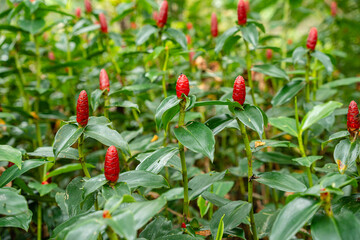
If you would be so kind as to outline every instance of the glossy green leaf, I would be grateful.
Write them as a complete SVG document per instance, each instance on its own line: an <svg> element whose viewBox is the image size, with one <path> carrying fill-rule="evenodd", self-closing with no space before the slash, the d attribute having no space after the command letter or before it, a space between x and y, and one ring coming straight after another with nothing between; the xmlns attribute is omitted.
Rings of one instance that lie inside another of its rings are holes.
<svg viewBox="0 0 360 240"><path fill-rule="evenodd" d="M297 164L292 161L293 157L293 156L281 153L282 152L263 152L259 151L254 154L254 157L262 162L266 162L268 163L270 162L280 164L295 165Z"/></svg>
<svg viewBox="0 0 360 240"><path fill-rule="evenodd" d="M277 93L271 101L271 103L273 106L277 106L282 105L290 101L293 97L297 95L297 93L303 89L305 87L306 83L305 81L299 80L295 80L291 81L282 87Z"/></svg>
<svg viewBox="0 0 360 240"><path fill-rule="evenodd" d="M160 217L157 217L150 223L146 226L144 230L140 233L139 237L142 238L144 238L150 240L155 240L159 239L159 238L167 235L172 229L172 225L171 221L162 216L158 216Z"/></svg>
<svg viewBox="0 0 360 240"><path fill-rule="evenodd" d="M124 2L117 5L116 10L116 11L118 15L111 20L111 23L122 20L123 18L129 14L134 11L135 2L130 2L128 3Z"/></svg>
<svg viewBox="0 0 360 240"><path fill-rule="evenodd" d="M187 40L185 35L182 31L172 28L168 28L165 30L165 34L167 34L171 39L175 41L181 46L183 50L187 50Z"/></svg>
<svg viewBox="0 0 360 240"><path fill-rule="evenodd" d="M178 153L178 148L170 147L165 147L155 151L146 157L141 162L136 168L136 170L143 170L157 174L158 174L173 156Z"/></svg>
<svg viewBox="0 0 360 240"><path fill-rule="evenodd" d="M144 25L138 32L136 38L136 45L141 45L147 41L153 34L157 33L158 29L153 26L149 25Z"/></svg>
<svg viewBox="0 0 360 240"><path fill-rule="evenodd" d="M191 150L197 153L201 153L208 157L212 162L214 158L215 139L213 134L211 130L203 124L198 122L190 122L185 125L181 127L174 129L174 134L178 141L182 143L186 147Z"/></svg>
<svg viewBox="0 0 360 240"><path fill-rule="evenodd" d="M211 205L212 204L207 203L205 199L200 195L197 200L197 205L200 211L200 215L202 219L203 217L208 211Z"/></svg>
<svg viewBox="0 0 360 240"><path fill-rule="evenodd" d="M135 226L136 226L133 213L129 211L125 211L118 214L111 217L113 218L107 219L105 220L106 224L110 226L115 232L123 238L130 240L136 239L136 230Z"/></svg>
<svg viewBox="0 0 360 240"><path fill-rule="evenodd" d="M342 105L341 103L334 101L329 101L329 102L315 106L311 111L307 113L302 121L300 126L301 132L303 132L311 126L320 120L328 116L337 108L341 107Z"/></svg>
<svg viewBox="0 0 360 240"><path fill-rule="evenodd" d="M46 175L46 178L48 178L62 174L71 172L79 170L82 170L82 167L80 163L74 163L72 164L67 164L57 168L55 170L48 172L50 173ZM91 164L86 163L86 167L89 168L95 168L95 166Z"/></svg>
<svg viewBox="0 0 360 240"><path fill-rule="evenodd" d="M35 181L33 181L28 184L29 187L35 189L39 192L40 196L43 196L49 193L53 190L57 188L58 187L56 183L43 184L39 182Z"/></svg>
<svg viewBox="0 0 360 240"><path fill-rule="evenodd" d="M344 173L346 169L350 168L355 164L356 160L360 153L360 144L356 141L352 142L351 143L349 139L342 139L336 146L333 154L335 162L338 165L340 173Z"/></svg>
<svg viewBox="0 0 360 240"><path fill-rule="evenodd" d="M138 104L128 101L124 100L126 101L111 101L111 102L109 106L110 107L119 107L128 108L132 108L138 111L139 113L140 111Z"/></svg>
<svg viewBox="0 0 360 240"><path fill-rule="evenodd" d="M282 191L291 192L303 192L307 189L305 185L301 182L295 178L290 175L278 172L267 172L259 174L259 178L256 178L255 181L259 182L268 186Z"/></svg>
<svg viewBox="0 0 360 240"><path fill-rule="evenodd" d="M343 138L348 136L351 134L346 130L344 131L340 131L335 133L331 135L330 136L328 140L323 142L321 145L322 149L330 142L331 142L335 140Z"/></svg>
<svg viewBox="0 0 360 240"><path fill-rule="evenodd" d="M0 227L13 227L20 228L26 231L28 231L28 229L32 219L32 215L33 215L31 210L28 210L27 212L16 215L9 216L5 216L0 218Z"/></svg>
<svg viewBox="0 0 360 240"><path fill-rule="evenodd" d="M84 131L84 128L77 128L79 127L73 124L66 124L60 128L56 134L53 146L54 156L57 157L61 151L62 151L68 148L74 144L78 139Z"/></svg>
<svg viewBox="0 0 360 240"><path fill-rule="evenodd" d="M320 61L324 66L328 74L331 74L333 71L333 66L331 62L330 57L323 53L319 51L316 50L310 54L312 55L310 56L314 57Z"/></svg>
<svg viewBox="0 0 360 240"><path fill-rule="evenodd" d="M33 152L28 152L27 155L31 156L47 158L47 157L52 158L56 157L55 156L53 151L53 147L39 147ZM58 158L69 159L78 160L79 156L78 154L78 150L74 148L69 147L69 148L63 150L59 153Z"/></svg>
<svg viewBox="0 0 360 240"><path fill-rule="evenodd" d="M224 225L223 218L225 217L225 213L220 220L216 236L216 240L221 240L223 236L224 230Z"/></svg>
<svg viewBox="0 0 360 240"><path fill-rule="evenodd" d="M235 110L235 114L238 119L246 126L257 132L260 138L262 139L262 135L264 130L264 123L263 116L260 110L254 106L252 106L248 104L247 104L245 105L244 106L244 110L236 109Z"/></svg>
<svg viewBox="0 0 360 240"><path fill-rule="evenodd" d="M256 227L258 236L259 239L264 238L264 237L269 235L274 222L279 212L279 210L275 210L275 206L268 205L270 206L267 206L258 213L254 214L255 222Z"/></svg>
<svg viewBox="0 0 360 240"><path fill-rule="evenodd" d="M94 24L92 25L88 25L90 26L83 27L73 32L73 35L76 36L81 34L90 32L100 29L100 24Z"/></svg>
<svg viewBox="0 0 360 240"><path fill-rule="evenodd" d="M222 35L218 37L216 41L215 52L218 53L222 50L225 43L227 39L237 33L241 29L237 26L235 26L225 31Z"/></svg>
<svg viewBox="0 0 360 240"><path fill-rule="evenodd" d="M22 19L18 21L18 24L20 28L30 33L31 34L35 34L40 32L45 25L45 23L44 19L30 19L32 20L26 19Z"/></svg>
<svg viewBox="0 0 360 240"><path fill-rule="evenodd" d="M112 145L121 150L124 154L129 155L130 155L130 150L128 144L123 138L117 131L112 129L107 126L101 125L90 125L88 126L87 126L84 133L85 135L86 136L97 140L103 144L107 146L112 146Z"/></svg>
<svg viewBox="0 0 360 240"><path fill-rule="evenodd" d="M126 182L130 188L136 188L141 186L143 187L156 188L160 188L164 187L167 188L169 187L168 183L163 176L152 173L147 171L141 170L136 170L132 171L128 171L120 174L118 182Z"/></svg>
<svg viewBox="0 0 360 240"><path fill-rule="evenodd" d="M250 143L251 150L252 152L256 152L268 147L284 147L286 148L295 147L297 146L293 144L288 141L282 141L267 139L261 140L262 144L261 144L256 147L255 148L255 143L259 141L255 140L251 142Z"/></svg>
<svg viewBox="0 0 360 240"><path fill-rule="evenodd" d="M297 158L291 159L294 161L298 163L302 166L310 167L312 164L314 162L323 158L323 156L308 156L306 157Z"/></svg>
<svg viewBox="0 0 360 240"><path fill-rule="evenodd" d="M297 48L293 51L292 58L293 63L295 64L302 61L304 56L307 52L308 50L303 47L299 47Z"/></svg>
<svg viewBox="0 0 360 240"><path fill-rule="evenodd" d="M329 82L321 86L321 88L334 88L338 87L345 86L353 84L360 82L360 77L351 77L349 78L341 79Z"/></svg>
<svg viewBox="0 0 360 240"><path fill-rule="evenodd" d="M27 202L24 196L20 195L15 189L11 188L0 188L0 214L3 215L17 215L22 213L26 213L29 209L28 208Z"/></svg>
<svg viewBox="0 0 360 240"><path fill-rule="evenodd" d="M96 111L100 103L100 99L103 93L104 92L99 89L95 89L91 94L91 98L90 96L91 102L91 106L93 111Z"/></svg>
<svg viewBox="0 0 360 240"><path fill-rule="evenodd" d="M220 114L222 115L218 115L211 118L205 122L205 125L210 128L213 132L214 135L218 134L220 132L224 129L231 123L234 121L235 121L233 117L228 114Z"/></svg>
<svg viewBox="0 0 360 240"><path fill-rule="evenodd" d="M19 169L21 169L22 159L22 155L21 151L8 145L0 145L0 161L6 161L14 163Z"/></svg>
<svg viewBox="0 0 360 240"><path fill-rule="evenodd" d="M261 65L256 65L251 68L251 70L257 72L262 73L268 76L277 78L281 78L289 80L289 78L285 71L274 65L268 64L265 64Z"/></svg>
<svg viewBox="0 0 360 240"><path fill-rule="evenodd" d="M224 178L226 171L222 171L224 172L211 172L204 174L198 175L191 179L188 184L189 192L189 198L190 200L194 199L208 189L211 185L220 180Z"/></svg>
<svg viewBox="0 0 360 240"><path fill-rule="evenodd" d="M68 233L65 238L65 240L80 239L94 240L98 239L98 234L99 234L101 230L105 228L105 224L101 221L95 218L91 218L89 219L85 219L76 223L75 227L71 229Z"/></svg>
<svg viewBox="0 0 360 240"><path fill-rule="evenodd" d="M102 174L96 176L86 180L85 181L83 188L84 193L83 197L84 199L90 194L94 192L98 189L104 185L108 182L104 175Z"/></svg>
<svg viewBox="0 0 360 240"><path fill-rule="evenodd" d="M179 104L181 100L176 97L178 96L169 96L160 103L156 110L155 118L157 129L159 130L162 128L166 128L168 123L172 120L173 117L178 113L180 109Z"/></svg>
<svg viewBox="0 0 360 240"><path fill-rule="evenodd" d="M279 117L277 118L270 118L269 121L271 125L283 131L288 133L293 136L297 137L298 135L296 127L296 123L295 119L286 117Z"/></svg>
<svg viewBox="0 0 360 240"><path fill-rule="evenodd" d="M113 197L115 196L122 197L125 195L131 195L131 191L128 185L129 184L127 184L123 182L118 182L120 183L116 183L114 186L104 185L102 188L102 194L105 199L108 200Z"/></svg>
<svg viewBox="0 0 360 240"><path fill-rule="evenodd" d="M242 33L242 37L244 38L246 42L251 43L254 47L255 48L257 47L259 39L259 34L255 24L251 23L240 28Z"/></svg>
<svg viewBox="0 0 360 240"><path fill-rule="evenodd" d="M321 206L321 202L309 199L298 197L289 203L281 210L276 219L273 225L270 236L270 240L279 240L277 239L287 240L293 237L300 229L306 223L312 218Z"/></svg>

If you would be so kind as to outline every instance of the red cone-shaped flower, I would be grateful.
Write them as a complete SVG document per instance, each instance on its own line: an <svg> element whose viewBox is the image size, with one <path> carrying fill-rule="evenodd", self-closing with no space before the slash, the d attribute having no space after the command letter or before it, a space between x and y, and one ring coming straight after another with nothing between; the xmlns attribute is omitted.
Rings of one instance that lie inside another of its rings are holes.
<svg viewBox="0 0 360 240"><path fill-rule="evenodd" d="M55 56L54 52L50 51L48 54L48 59L52 61L55 61Z"/></svg>
<svg viewBox="0 0 360 240"><path fill-rule="evenodd" d="M119 159L117 150L115 146L110 146L107 151L105 158L105 162L104 171L106 179L111 182L117 182L117 181L119 177L120 170L119 163Z"/></svg>
<svg viewBox="0 0 360 240"><path fill-rule="evenodd" d="M272 55L273 55L272 49L267 49L266 52L266 56L267 60L271 61L270 60L272 59Z"/></svg>
<svg viewBox="0 0 360 240"><path fill-rule="evenodd" d="M12 162L8 162L8 166L7 167L9 168L15 164Z"/></svg>
<svg viewBox="0 0 360 240"><path fill-rule="evenodd" d="M91 13L92 11L92 5L90 1L91 0L84 0L85 10L87 13Z"/></svg>
<svg viewBox="0 0 360 240"><path fill-rule="evenodd" d="M107 89L105 90L110 91L110 85L108 75L105 69L101 69L99 77L99 81L100 89L101 90Z"/></svg>
<svg viewBox="0 0 360 240"><path fill-rule="evenodd" d="M233 92L233 100L243 105L245 101L246 93L245 81L243 77L239 75L236 79L234 83Z"/></svg>
<svg viewBox="0 0 360 240"><path fill-rule="evenodd" d="M158 13L159 12L155 11L153 13L153 18L157 23L158 19Z"/></svg>
<svg viewBox="0 0 360 240"><path fill-rule="evenodd" d="M193 28L193 24L190 22L187 23L187 28L189 31Z"/></svg>
<svg viewBox="0 0 360 240"><path fill-rule="evenodd" d="M245 25L247 21L247 15L246 4L243 0L239 0L237 9L238 19L238 24L241 25Z"/></svg>
<svg viewBox="0 0 360 240"><path fill-rule="evenodd" d="M349 105L347 117L347 126L348 130L351 135L351 136L355 136L357 133L360 127L359 114L359 112L357 104L355 101L351 101L351 102Z"/></svg>
<svg viewBox="0 0 360 240"><path fill-rule="evenodd" d="M330 5L331 9L331 14L334 18L336 16L337 12L337 4L334 0L332 3L331 1L331 7Z"/></svg>
<svg viewBox="0 0 360 240"><path fill-rule="evenodd" d="M213 11L211 18L211 33L213 37L217 37L218 35L218 22L216 14Z"/></svg>
<svg viewBox="0 0 360 240"><path fill-rule="evenodd" d="M87 125L89 117L89 111L88 98L87 94L85 90L83 90L79 95L76 108L77 112L77 118L76 118L78 123L81 127L85 127Z"/></svg>
<svg viewBox="0 0 360 240"><path fill-rule="evenodd" d="M101 32L106 33L108 33L108 29L106 17L105 17L104 13L100 13L99 16L100 26Z"/></svg>
<svg viewBox="0 0 360 240"><path fill-rule="evenodd" d="M314 50L316 45L318 36L316 35L318 35L317 30L314 26L310 31L308 36L307 43L306 45L308 49L313 50Z"/></svg>
<svg viewBox="0 0 360 240"><path fill-rule="evenodd" d="M81 8L79 7L77 8L76 9L76 17L79 18L81 17Z"/></svg>
<svg viewBox="0 0 360 240"><path fill-rule="evenodd" d="M176 93L178 98L182 98L181 97L183 93L187 96L188 96L190 90L189 87L189 82L187 76L183 74L181 74L178 79L176 85Z"/></svg>
<svg viewBox="0 0 360 240"><path fill-rule="evenodd" d="M165 25L167 21L168 11L168 3L166 0L162 2L159 15L158 14L157 25L159 28L163 28Z"/></svg>

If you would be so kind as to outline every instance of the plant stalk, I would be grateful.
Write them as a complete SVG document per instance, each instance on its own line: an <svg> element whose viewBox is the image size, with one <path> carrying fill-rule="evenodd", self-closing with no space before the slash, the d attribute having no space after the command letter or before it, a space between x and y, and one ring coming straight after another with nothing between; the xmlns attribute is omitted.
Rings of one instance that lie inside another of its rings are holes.
<svg viewBox="0 0 360 240"><path fill-rule="evenodd" d="M91 178L91 177L88 170L86 166L85 159L83 151L84 145L83 146L84 142L84 134L81 134L81 135L78 140L78 144L79 160L81 165L84 173L86 177Z"/></svg>
<svg viewBox="0 0 360 240"><path fill-rule="evenodd" d="M109 111L110 99L108 93L107 89L106 91L105 89L104 96L104 116L109 119L110 119L109 116Z"/></svg>
<svg viewBox="0 0 360 240"><path fill-rule="evenodd" d="M244 41L246 48L246 62L248 77L248 82L251 89L250 90L252 98L253 104L253 105L257 106L256 101L254 90L253 82L252 80L251 67L252 63L251 58L251 53L247 42L244 39Z"/></svg>
<svg viewBox="0 0 360 240"><path fill-rule="evenodd" d="M37 240L41 240L42 238L42 213L41 202L38 202L37 220Z"/></svg>
<svg viewBox="0 0 360 240"><path fill-rule="evenodd" d="M163 66L163 73L162 86L163 90L164 98L167 98L166 80L167 62L168 64L169 54L169 50L167 45L165 48L165 58Z"/></svg>
<svg viewBox="0 0 360 240"><path fill-rule="evenodd" d="M307 54L307 58L305 70L305 74L306 88L306 102L310 102L310 81L309 76L310 72L310 68L311 56L309 51Z"/></svg>
<svg viewBox="0 0 360 240"><path fill-rule="evenodd" d="M16 67L18 71L19 75L19 79L18 84L19 90L23 100L24 106L24 111L28 113L30 113L29 99L24 89L24 87L26 80L22 69L21 66L19 58L19 55L17 51L15 51L14 55Z"/></svg>

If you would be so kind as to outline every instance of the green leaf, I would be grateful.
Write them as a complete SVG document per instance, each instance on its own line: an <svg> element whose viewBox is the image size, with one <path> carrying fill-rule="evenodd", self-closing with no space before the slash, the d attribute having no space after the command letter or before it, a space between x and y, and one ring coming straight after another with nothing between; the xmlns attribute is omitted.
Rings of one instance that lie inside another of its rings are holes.
<svg viewBox="0 0 360 240"><path fill-rule="evenodd" d="M205 122L205 125L211 129L214 135L218 134L220 132L224 129L231 123L236 120L230 115L228 114L220 114L222 115L217 115L211 118Z"/></svg>
<svg viewBox="0 0 360 240"><path fill-rule="evenodd" d="M307 189L305 185L301 182L295 178L290 175L278 172L267 172L259 174L259 178L256 178L255 181L259 182L268 186L275 189L287 192L303 192Z"/></svg>
<svg viewBox="0 0 360 240"><path fill-rule="evenodd" d="M321 88L333 88L343 86L345 86L360 82L360 77L352 77L350 78L340 79L338 80L329 82L321 86Z"/></svg>
<svg viewBox="0 0 360 240"><path fill-rule="evenodd" d="M66 124L60 128L56 134L53 146L54 156L57 157L61 151L62 151L68 148L74 144L78 139L84 131L84 128L79 128L74 124Z"/></svg>
<svg viewBox="0 0 360 240"><path fill-rule="evenodd" d="M61 166L50 172L48 173L50 174L46 175L46 178L48 178L59 175L65 173L74 172L72 171L82 170L82 167L80 163L72 163L74 164L69 164ZM91 164L86 163L86 167L89 168L94 168L96 167Z"/></svg>
<svg viewBox="0 0 360 240"><path fill-rule="evenodd" d="M166 98L165 98L156 109L155 120L158 131L162 128L166 128L168 123L169 123L176 114L180 111L180 107L179 104L181 100L176 97L178 96L170 96Z"/></svg>
<svg viewBox="0 0 360 240"><path fill-rule="evenodd" d="M243 201L233 201L219 208L214 214L211 220L210 221L210 229L213 236L213 239L216 239L216 234L218 230L220 219L222 219L223 215L226 215L223 219L224 225L225 226L224 231L225 232L234 228L238 226L248 215L251 209L251 204L248 203Z"/></svg>
<svg viewBox="0 0 360 240"><path fill-rule="evenodd" d="M245 105L244 106L244 110L236 109L235 110L235 114L238 119L246 126L257 132L260 138L262 139L262 135L264 130L264 123L263 116L261 112L257 107L247 104Z"/></svg>
<svg viewBox="0 0 360 240"><path fill-rule="evenodd" d="M147 156L141 162L136 168L136 170L143 170L157 174L160 172L167 163L174 155L178 153L178 148L170 147L164 147L153 152Z"/></svg>
<svg viewBox="0 0 360 240"><path fill-rule="evenodd" d="M323 156L308 156L306 157L297 158L291 159L294 161L298 163L302 166L310 167L312 164L314 162L323 158Z"/></svg>
<svg viewBox="0 0 360 240"><path fill-rule="evenodd" d="M26 213L29 209L28 208L27 202L24 196L20 195L15 189L11 188L0 188L0 214L3 215L17 215L22 213Z"/></svg>
<svg viewBox="0 0 360 240"><path fill-rule="evenodd" d="M131 2L127 3L121 3L116 7L116 11L118 15L114 18L111 21L111 23L122 20L123 18L132 12L133 12L135 4L135 2Z"/></svg>
<svg viewBox="0 0 360 240"><path fill-rule="evenodd" d="M105 222L118 234L123 238L131 240L136 239L136 232L134 216L132 212L128 211L125 211L113 216L109 219L105 219Z"/></svg>
<svg viewBox="0 0 360 240"><path fill-rule="evenodd" d="M14 148L8 145L0 145L0 161L6 161L14 163L20 170L21 168L22 158L22 154L20 150Z"/></svg>
<svg viewBox="0 0 360 240"><path fill-rule="evenodd" d="M103 125L88 125L85 130L84 134L88 137L92 138L98 141L107 146L111 146L113 145L117 148L121 150L124 154L129 155L130 155L130 150L128 144L123 138L117 131L112 129L107 126Z"/></svg>
<svg viewBox="0 0 360 240"><path fill-rule="evenodd" d="M304 56L308 51L309 50L307 50L303 47L300 47L296 48L293 52L292 56L292 60L294 65L299 62L301 62Z"/></svg>
<svg viewBox="0 0 360 240"><path fill-rule="evenodd" d="M23 161L21 169L20 169L16 166L15 165L9 168L4 172L2 174L0 177L0 188L4 186L11 181L12 181L26 172L32 169L40 166L46 163L46 161L37 159L30 159L32 160L27 160Z"/></svg>
<svg viewBox="0 0 360 240"><path fill-rule="evenodd" d="M277 106L282 105L290 101L293 97L297 95L297 93L303 89L306 84L306 82L301 80L293 80L288 83L283 87L279 90L272 100L271 103L273 106Z"/></svg>
<svg viewBox="0 0 360 240"><path fill-rule="evenodd" d="M312 56L319 60L324 66L328 74L331 74L333 71L333 66L331 62L330 57L323 53L319 51L315 50L315 51L311 53L311 57Z"/></svg>
<svg viewBox="0 0 360 240"><path fill-rule="evenodd" d="M178 200L183 198L184 192L182 187L177 187L173 188L169 190L161 195L162 197L166 198L167 202L168 201Z"/></svg>
<svg viewBox="0 0 360 240"><path fill-rule="evenodd" d="M270 240L279 240L277 239L287 240L294 236L306 222L308 222L321 206L321 202L300 197L295 199L289 203L281 210L274 223L272 229L270 236Z"/></svg>
<svg viewBox="0 0 360 240"><path fill-rule="evenodd" d="M237 105L237 102L228 101L216 100L212 100L210 101L200 101L195 103L194 105L195 107L204 106L212 106L223 105L232 106Z"/></svg>
<svg viewBox="0 0 360 240"><path fill-rule="evenodd" d="M91 94L91 106L94 112L96 111L100 103L100 99L103 93L104 92L99 89L95 89ZM104 91L106 91L105 89Z"/></svg>
<svg viewBox="0 0 360 240"><path fill-rule="evenodd" d="M138 111L139 113L140 111L139 106L135 103L125 100L126 101L111 101L109 108L110 107L119 107L128 108L132 108Z"/></svg>
<svg viewBox="0 0 360 240"><path fill-rule="evenodd" d="M223 236L224 230L224 225L223 218L225 217L225 213L220 220L216 236L216 240L221 240Z"/></svg>
<svg viewBox="0 0 360 240"><path fill-rule="evenodd" d="M142 238L149 240L156 240L161 237L166 236L172 229L172 225L171 221L162 216L158 216L150 223L146 226L144 230L140 233L139 237Z"/></svg>
<svg viewBox="0 0 360 240"><path fill-rule="evenodd" d="M147 41L151 36L152 35L158 32L157 28L154 27L150 25L144 25L138 32L136 38L136 45L141 45Z"/></svg>
<svg viewBox="0 0 360 240"><path fill-rule="evenodd" d="M268 76L272 77L285 79L289 80L289 78L285 71L274 65L268 64L265 64L261 65L256 65L251 68L251 70L257 72L262 73Z"/></svg>
<svg viewBox="0 0 360 240"><path fill-rule="evenodd" d="M33 156L47 158L52 158L56 157L54 155L53 148L51 147L39 147L33 152L26 153L28 154L26 155ZM79 156L78 154L78 150L74 148L69 147L69 148L63 150L59 153L58 158L69 159L78 160Z"/></svg>
<svg viewBox="0 0 360 240"><path fill-rule="evenodd" d="M92 24L94 25L90 25L85 27L81 27L81 28L74 31L73 34L75 36L85 33L86 33L100 29L100 24Z"/></svg>
<svg viewBox="0 0 360 240"><path fill-rule="evenodd" d="M321 146L322 150L328 143L333 141L334 140L340 139L346 137L350 135L350 134L347 130L345 131L340 131L331 135L330 136L328 140L323 142L322 142Z"/></svg>
<svg viewBox="0 0 360 240"><path fill-rule="evenodd" d="M170 186L163 176L152 173L147 171L139 170L133 170L135 171L131 171L125 172L120 174L118 182L126 182L130 188L136 188L140 186L144 187L155 188L160 188L164 187L167 188Z"/></svg>
<svg viewBox="0 0 360 240"><path fill-rule="evenodd" d="M212 162L214 158L215 139L213 134L211 130L203 124L198 122L190 122L185 125L181 127L174 129L174 134L178 141L186 147L191 150L197 153L201 153L208 157Z"/></svg>
<svg viewBox="0 0 360 240"><path fill-rule="evenodd" d="M288 133L293 136L297 137L298 135L296 127L296 123L295 119L286 117L279 117L277 118L270 118L269 121L271 125L283 131Z"/></svg>
<svg viewBox="0 0 360 240"><path fill-rule="evenodd" d="M113 197L116 196L122 197L125 195L131 195L131 192L129 187L126 183L120 182L118 184L117 182L114 186L104 185L102 188L102 194L105 199L108 200Z"/></svg>
<svg viewBox="0 0 360 240"><path fill-rule="evenodd" d="M185 35L182 31L175 29L171 28L167 28L165 31L165 32L169 37L170 38L177 42L182 48L183 50L187 50L187 40Z"/></svg>
<svg viewBox="0 0 360 240"><path fill-rule="evenodd" d="M256 228L257 230L258 238L261 239L269 235L274 222L279 212L279 210L275 210L275 206L267 206L258 213L254 214Z"/></svg>
<svg viewBox="0 0 360 240"><path fill-rule="evenodd" d="M333 154L335 162L338 166L339 170L340 173L344 173L346 169L350 168L355 164L356 160L360 153L360 144L356 141L352 142L351 143L349 139L342 139L336 146Z"/></svg>
<svg viewBox="0 0 360 240"><path fill-rule="evenodd" d="M188 184L189 192L189 198L190 200L194 199L208 189L211 185L220 180L224 178L226 171L222 171L224 172L211 172L204 174L198 175L191 179Z"/></svg>
<svg viewBox="0 0 360 240"><path fill-rule="evenodd" d="M35 189L39 192L40 196L43 196L49 193L53 190L57 188L58 187L57 184L53 183L47 184L43 184L39 182L35 181L33 181L28 184L29 187Z"/></svg>
<svg viewBox="0 0 360 240"><path fill-rule="evenodd" d="M292 147L296 147L297 146L293 144L288 141L282 141L267 139L262 140L262 142L266 144L262 144L256 147L255 146L255 142L258 142L254 140L251 142L250 143L251 151L254 152L256 152L268 147L284 147L288 148Z"/></svg>
<svg viewBox="0 0 360 240"><path fill-rule="evenodd" d="M302 121L300 128L300 132L303 132L311 126L320 120L328 116L337 108L341 107L342 105L343 104L335 101L329 101L329 102L315 106L311 111L307 113Z"/></svg>
<svg viewBox="0 0 360 240"><path fill-rule="evenodd" d="M68 233L65 238L65 240L81 239L94 240L98 239L98 235L103 228L105 227L103 221L99 221L100 215L96 218L85 219L82 221L80 221L76 223L75 227L72 228ZM98 211L98 215L102 214Z"/></svg>
<svg viewBox="0 0 360 240"><path fill-rule="evenodd" d="M197 200L197 205L200 211L200 215L202 219L203 217L208 211L211 205L212 204L207 203L205 199L200 195Z"/></svg>
<svg viewBox="0 0 360 240"><path fill-rule="evenodd" d="M246 42L251 43L254 47L255 48L257 47L259 38L259 34L255 24L251 23L252 24L248 24L240 28L242 33L242 35Z"/></svg>
<svg viewBox="0 0 360 240"><path fill-rule="evenodd" d="M226 31L220 36L218 37L216 41L215 52L218 53L222 50L225 43L228 38L232 36L240 30L241 29L237 26L234 26Z"/></svg>
<svg viewBox="0 0 360 240"><path fill-rule="evenodd" d="M40 32L41 30L45 25L45 23L44 19L32 19L30 20L26 19L22 19L18 21L18 24L20 28L30 33L31 34L35 34Z"/></svg>
<svg viewBox="0 0 360 240"><path fill-rule="evenodd" d="M13 227L20 228L26 231L28 231L29 225L30 224L32 219L32 215L33 215L31 210L29 210L25 213L22 213L17 215L9 216L5 216L0 218L0 227Z"/></svg>
<svg viewBox="0 0 360 240"><path fill-rule="evenodd" d="M98 189L104 185L108 182L104 175L105 174L101 174L86 180L84 185L83 188L84 195L83 196L84 199L90 194L94 192Z"/></svg>

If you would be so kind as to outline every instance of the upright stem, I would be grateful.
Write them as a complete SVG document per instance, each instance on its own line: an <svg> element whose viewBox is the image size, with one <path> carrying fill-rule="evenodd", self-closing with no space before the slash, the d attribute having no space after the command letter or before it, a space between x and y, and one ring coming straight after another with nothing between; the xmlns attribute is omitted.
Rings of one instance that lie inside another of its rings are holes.
<svg viewBox="0 0 360 240"><path fill-rule="evenodd" d="M165 48L165 58L163 66L163 73L162 86L163 90L164 98L167 98L166 80L166 76L167 66L169 55L169 50L167 46Z"/></svg>
<svg viewBox="0 0 360 240"><path fill-rule="evenodd" d="M33 35L32 36L35 44L36 54L36 88L38 89L40 88L41 80L41 61L39 49L39 46L37 42L37 37ZM41 131L39 123L39 119L35 119L36 133L37 143L38 147L42 147ZM39 111L39 107L40 97L37 97L35 103L34 109L36 117L37 116L38 116Z"/></svg>
<svg viewBox="0 0 360 240"><path fill-rule="evenodd" d="M299 147L300 152L302 156L302 157L306 157L306 152L303 144L302 135L303 132L300 130L300 126L298 112L297 101L297 97L295 97L294 103L295 107L295 111L296 125L298 134L297 135ZM313 186L313 182L310 168L308 167L306 167L306 171L309 183L310 188L311 187Z"/></svg>
<svg viewBox="0 0 360 240"><path fill-rule="evenodd" d="M19 90L23 100L24 107L24 111L28 113L30 112L29 100L27 95L24 89L24 87L26 80L22 69L21 66L19 58L19 55L17 51L16 50L14 54L16 67L17 68L19 75L19 79L18 84Z"/></svg>
<svg viewBox="0 0 360 240"><path fill-rule="evenodd" d="M252 64L251 59L251 53L247 42L244 39L244 41L246 48L246 63L247 67L248 79L249 85L251 89L250 88L253 104L253 105L257 106L254 92L253 81L252 82L251 67Z"/></svg>
<svg viewBox="0 0 360 240"><path fill-rule="evenodd" d="M42 238L42 213L41 202L38 202L37 220L37 240L41 240Z"/></svg>
<svg viewBox="0 0 360 240"><path fill-rule="evenodd" d="M286 68L286 61L283 61L286 59L287 55L287 25L289 17L290 7L289 0L285 0L285 2L283 10L283 26L282 37L283 41L282 50L282 57L281 68L285 70Z"/></svg>
<svg viewBox="0 0 360 240"><path fill-rule="evenodd" d="M111 227L108 226L106 229L106 232L110 240L118 240L118 238L116 234Z"/></svg>
<svg viewBox="0 0 360 240"><path fill-rule="evenodd" d="M189 207L188 188L188 180L186 162L185 158L184 147L181 143L182 142L178 141L180 157L181 161L182 169L183 185L184 191L184 198L183 213L184 219L186 222L189 216L190 216L189 211ZM186 99L183 99L180 103L180 109L178 126L180 127L184 125L185 115Z"/></svg>
<svg viewBox="0 0 360 240"><path fill-rule="evenodd" d="M110 100L108 95L108 91L106 90L104 93L104 116L109 119L109 110L108 106L110 105Z"/></svg>
<svg viewBox="0 0 360 240"><path fill-rule="evenodd" d="M252 157L252 153L251 151L249 139L244 125L237 117L236 119L238 124L240 128L241 132L244 142L247 157L248 161L248 202L251 204L252 208L250 212L250 219L251 227L253 235L253 239L256 240L258 239L256 229L254 216L253 195L253 185L252 178L253 174Z"/></svg>
<svg viewBox="0 0 360 240"><path fill-rule="evenodd" d="M307 54L307 58L305 72L306 88L306 102L310 102L310 82L309 78L310 70L310 66L311 56L309 51Z"/></svg>
<svg viewBox="0 0 360 240"><path fill-rule="evenodd" d="M84 173L86 177L91 178L91 177L88 170L86 166L85 159L83 151L84 136L82 133L78 140L78 144L79 160L81 165Z"/></svg>

